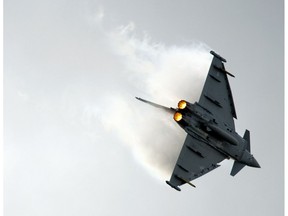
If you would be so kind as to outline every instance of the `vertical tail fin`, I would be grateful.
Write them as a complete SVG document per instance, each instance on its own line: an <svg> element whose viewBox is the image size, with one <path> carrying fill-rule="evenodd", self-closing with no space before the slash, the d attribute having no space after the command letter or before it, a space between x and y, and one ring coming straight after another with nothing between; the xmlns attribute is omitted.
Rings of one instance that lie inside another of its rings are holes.
<svg viewBox="0 0 288 216"><path fill-rule="evenodd" d="M248 152L251 152L250 145L250 131L246 129L245 133L244 134L243 139L245 139L247 143L247 144L246 148Z"/></svg>
<svg viewBox="0 0 288 216"><path fill-rule="evenodd" d="M232 168L230 175L233 176L235 176L243 167L244 169L245 164L241 163L237 161L235 161ZM249 153L250 151L250 131L246 129L245 133L244 134L243 139L247 140L246 141L246 145L247 143L246 148Z"/></svg>

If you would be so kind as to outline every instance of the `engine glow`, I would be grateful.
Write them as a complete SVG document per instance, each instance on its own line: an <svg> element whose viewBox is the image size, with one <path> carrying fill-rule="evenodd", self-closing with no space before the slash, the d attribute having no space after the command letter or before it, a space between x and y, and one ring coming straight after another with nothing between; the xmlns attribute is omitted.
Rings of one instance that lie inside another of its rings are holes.
<svg viewBox="0 0 288 216"><path fill-rule="evenodd" d="M187 102L185 100L181 100L180 102L179 100L178 107L180 109L185 109L187 105Z"/></svg>
<svg viewBox="0 0 288 216"><path fill-rule="evenodd" d="M178 122L182 119L182 114L178 112L175 112L174 116L174 120Z"/></svg>

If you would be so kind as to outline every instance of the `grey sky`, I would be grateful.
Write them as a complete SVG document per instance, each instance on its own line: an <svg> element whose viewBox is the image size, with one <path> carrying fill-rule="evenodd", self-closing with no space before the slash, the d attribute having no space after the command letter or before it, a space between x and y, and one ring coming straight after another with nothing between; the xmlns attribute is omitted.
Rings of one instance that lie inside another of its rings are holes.
<svg viewBox="0 0 288 216"><path fill-rule="evenodd" d="M27 215L196 215L283 215L284 209L284 27L284 2L268 0L262 1L162 1L101 0L97 1L35 0L4 0L4 147L5 161L4 204L6 216ZM197 99L211 59L208 52L211 48L227 59L226 69L237 77L230 80L237 114L236 127L239 134L243 134L246 128L251 131L251 148L262 169L245 168L233 178L229 175L233 161L225 161L220 168L194 181L196 189L184 185L181 193L170 188L164 181L184 137L184 133L176 127L170 117L135 100L133 96L141 96L169 106L175 106L182 97L193 102Z"/></svg>

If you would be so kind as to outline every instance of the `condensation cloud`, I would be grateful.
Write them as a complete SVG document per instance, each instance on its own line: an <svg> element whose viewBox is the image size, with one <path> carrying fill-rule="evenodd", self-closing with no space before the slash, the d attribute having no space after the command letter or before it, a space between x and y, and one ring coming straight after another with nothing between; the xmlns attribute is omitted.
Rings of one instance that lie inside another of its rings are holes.
<svg viewBox="0 0 288 216"><path fill-rule="evenodd" d="M134 23L131 23L126 26L119 27L112 31L106 33L111 48L117 57L124 66L124 69L116 72L118 77L122 77L112 91L105 96L105 101L109 102L109 106L106 106L103 116L101 120L105 128L112 133L116 133L120 142L125 144L132 152L137 161L142 165L155 177L159 179L168 178L174 166L181 147L185 138L185 134L182 130L174 121L172 115L161 110L135 100L135 96L141 97L166 106L176 107L179 100L184 99L193 102L198 100L200 94L208 71L211 59L208 46L199 42L180 47L176 46L167 46L163 44L154 42L147 34L142 37L136 36Z"/></svg>

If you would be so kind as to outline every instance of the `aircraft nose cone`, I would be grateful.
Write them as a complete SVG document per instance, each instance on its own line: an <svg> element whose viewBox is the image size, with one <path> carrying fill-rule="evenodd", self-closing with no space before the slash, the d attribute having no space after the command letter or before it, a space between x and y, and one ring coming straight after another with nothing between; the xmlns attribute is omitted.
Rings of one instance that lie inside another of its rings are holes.
<svg viewBox="0 0 288 216"><path fill-rule="evenodd" d="M256 168L260 168L260 166L256 159L253 157L251 163L250 167L251 166Z"/></svg>

